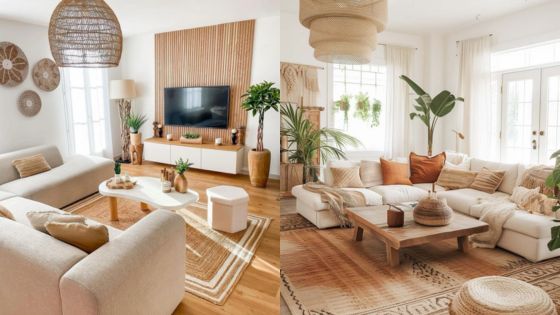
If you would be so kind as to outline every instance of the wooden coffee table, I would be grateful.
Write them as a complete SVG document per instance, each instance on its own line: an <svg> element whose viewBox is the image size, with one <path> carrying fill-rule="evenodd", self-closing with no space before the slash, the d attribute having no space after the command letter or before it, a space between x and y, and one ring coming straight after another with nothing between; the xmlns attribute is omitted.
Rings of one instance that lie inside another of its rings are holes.
<svg viewBox="0 0 560 315"><path fill-rule="evenodd" d="M108 188L105 181L101 182L98 188L101 195L109 197L111 221L118 221L118 209L117 198L139 201L141 210L145 211L148 210L148 205L158 209L173 210L178 210L186 207L187 205L198 201L199 195L195 192L189 189L187 193L180 193L173 191L169 193L162 192L161 187L161 182L159 178L151 177L133 177L137 184L131 189L112 189Z"/></svg>
<svg viewBox="0 0 560 315"><path fill-rule="evenodd" d="M375 237L380 239L386 244L387 262L393 267L400 265L400 259L399 255L400 249L434 242L452 238L457 238L459 250L466 252L469 248L468 236L474 234L488 231L489 227L488 224L473 218L455 212L451 222L448 226L434 227L421 225L414 222L411 207L400 205L398 206L405 211L405 222L403 227L395 228L391 228L387 226L387 221L386 212L389 207L388 205L356 208L349 208L347 214L354 224L354 234L353 239L356 241L361 241L363 236L363 230L366 229L373 233Z"/></svg>

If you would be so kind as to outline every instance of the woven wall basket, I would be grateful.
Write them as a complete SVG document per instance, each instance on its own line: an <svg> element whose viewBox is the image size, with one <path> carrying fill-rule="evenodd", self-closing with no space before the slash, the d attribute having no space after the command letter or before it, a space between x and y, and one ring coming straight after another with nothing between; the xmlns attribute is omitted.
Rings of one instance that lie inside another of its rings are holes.
<svg viewBox="0 0 560 315"><path fill-rule="evenodd" d="M49 39L51 51L58 67L71 67L92 68L115 67L119 65L122 52L122 31L118 20L112 9L102 0L62 0L52 14L49 26Z"/></svg>
<svg viewBox="0 0 560 315"><path fill-rule="evenodd" d="M35 91L27 90L21 94L18 100L18 109L23 115L28 117L32 117L36 115L40 112L41 108L41 100L39 96Z"/></svg>
<svg viewBox="0 0 560 315"><path fill-rule="evenodd" d="M55 90L59 86L60 80L60 72L55 62L46 58L39 61L34 67L32 73L33 80L36 86L41 90L49 92Z"/></svg>
<svg viewBox="0 0 560 315"><path fill-rule="evenodd" d="M0 42L0 85L11 87L21 84L27 76L29 69L28 61L26 56L18 46L9 42Z"/></svg>

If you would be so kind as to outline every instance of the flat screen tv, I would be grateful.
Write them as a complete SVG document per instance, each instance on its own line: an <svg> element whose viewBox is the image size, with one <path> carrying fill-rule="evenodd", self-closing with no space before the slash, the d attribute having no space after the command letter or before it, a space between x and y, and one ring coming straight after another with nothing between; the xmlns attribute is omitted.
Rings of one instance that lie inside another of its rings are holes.
<svg viewBox="0 0 560 315"><path fill-rule="evenodd" d="M210 87L194 87L172 88L165 88L164 95L164 121L165 125L207 128L219 128L224 129L228 128L229 97L230 93L230 86L212 86Z"/></svg>

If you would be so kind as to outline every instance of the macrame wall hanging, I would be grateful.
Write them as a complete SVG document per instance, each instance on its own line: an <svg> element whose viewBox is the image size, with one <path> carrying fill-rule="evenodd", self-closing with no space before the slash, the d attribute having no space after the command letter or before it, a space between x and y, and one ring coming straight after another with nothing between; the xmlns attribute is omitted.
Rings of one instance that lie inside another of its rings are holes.
<svg viewBox="0 0 560 315"><path fill-rule="evenodd" d="M317 106L317 99L319 91L318 76L318 67L305 65L282 62L281 65L281 102L291 103L306 107L313 106Z"/></svg>

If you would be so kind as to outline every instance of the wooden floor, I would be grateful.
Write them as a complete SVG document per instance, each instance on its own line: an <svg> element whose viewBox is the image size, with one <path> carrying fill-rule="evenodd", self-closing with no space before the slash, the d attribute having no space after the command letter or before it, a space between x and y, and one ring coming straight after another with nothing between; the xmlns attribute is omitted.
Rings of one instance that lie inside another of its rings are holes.
<svg viewBox="0 0 560 315"><path fill-rule="evenodd" d="M201 202L206 202L205 189L220 185L230 185L242 187L247 191L250 197L249 206L249 212L255 214L273 218L271 225L264 236L252 262L245 272L224 306L217 306L193 295L186 293L181 303L173 314L279 314L279 270L280 266L279 253L280 248L279 219L279 205L277 200L279 193L279 181L270 180L267 189L252 187L247 176L239 175L231 175L194 170L187 172L187 178L189 182L189 188L199 192ZM146 163L141 166L123 165L123 173L127 172L132 176L159 176L160 170L165 166L152 163Z"/></svg>

